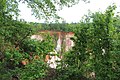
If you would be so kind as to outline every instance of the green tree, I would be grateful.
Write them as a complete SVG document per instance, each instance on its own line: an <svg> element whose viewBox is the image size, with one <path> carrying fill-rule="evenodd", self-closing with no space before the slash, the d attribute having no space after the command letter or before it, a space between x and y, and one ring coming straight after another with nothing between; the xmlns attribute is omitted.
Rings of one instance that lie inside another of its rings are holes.
<svg viewBox="0 0 120 80"><path fill-rule="evenodd" d="M56 16L56 11L57 11L61 9L65 6L69 7L78 3L80 0L58 0L60 1L52 0L0 0L0 10L2 11L0 11L3 15L8 14L13 15L11 16L16 15L17 18L17 15L18 17L19 11L18 7L19 3L23 3L27 5L29 9L30 7L32 12L33 12L32 14L37 18L41 19L41 18L45 19L45 18L49 19L53 17L54 18L58 18L57 14ZM87 0L82 0L85 1Z"/></svg>
<svg viewBox="0 0 120 80"><path fill-rule="evenodd" d="M82 78L78 77L79 76L84 76L90 79L103 80L103 79L108 80L114 80L119 79L120 73L120 68L118 67L120 64L120 60L119 62L120 57L120 53L119 52L120 48L118 48L119 45L119 31L118 33L115 25L114 27L114 11L116 7L116 6L112 5L114 6L109 6L107 10L103 13L99 12L94 13L86 17L83 21L85 21L80 23L80 27L75 34L75 38L73 38L74 43L75 41L75 47L74 45L73 50L65 54L65 61L63 61L67 67L62 67L63 70L67 72L61 73L65 75L61 77L63 78L68 79L74 79L78 80ZM117 43L118 45L116 45Z"/></svg>
<svg viewBox="0 0 120 80"><path fill-rule="evenodd" d="M55 18L60 18L56 15L56 11L64 6L68 6L69 7L77 3L80 0L62 0L58 1L54 0L0 0L0 73L3 73L1 74L0 75L0 79L4 80L8 80L12 78L13 74L16 78L18 75L18 78L22 80L26 80L27 79L32 80L45 77L44 76L47 71L46 64L44 63L43 58L38 58L38 56L37 55L38 60L35 60L34 58L35 54L30 58L29 50L25 51L26 46L32 51L37 54L40 55L37 53L40 49L41 51L39 52L46 53L42 55L45 55L47 52L52 51L53 47L53 45L50 38L42 43L38 41L33 41L28 39L31 34L34 27L31 28L29 24L23 21L18 21L17 18L19 14L18 4L21 2L22 3L26 4L32 11L34 16L37 18L42 19L40 18L48 19L52 17ZM20 47L23 45L24 45L24 47ZM23 64L22 60L23 61L25 62ZM25 61L24 60L27 60L27 62ZM30 62L29 63L29 64L26 63ZM17 19L12 19L15 18ZM59 5L59 9L58 7ZM29 57L30 59L29 61ZM39 67L40 66L42 67Z"/></svg>

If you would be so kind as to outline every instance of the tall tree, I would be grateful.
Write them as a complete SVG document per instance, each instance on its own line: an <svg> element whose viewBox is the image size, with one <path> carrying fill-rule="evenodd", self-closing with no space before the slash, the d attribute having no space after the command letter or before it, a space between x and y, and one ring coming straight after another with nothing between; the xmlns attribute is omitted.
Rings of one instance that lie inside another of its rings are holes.
<svg viewBox="0 0 120 80"><path fill-rule="evenodd" d="M65 54L65 57L64 57L66 65L67 63L67 67L65 67L66 71L65 69L66 72L62 73L62 78L67 78L67 79L71 78L71 80L75 79L76 80L80 80L80 77L77 77L83 75L88 78L92 80L104 80L102 79L109 80L118 80L120 75L120 68L118 67L120 64L120 60L119 62L120 56L120 47L119 47L120 42L119 37L120 33L118 32L117 31L116 27L115 22L113 22L115 17L114 16L114 11L116 7L114 4L113 6L109 6L107 10L103 13L99 12L93 13L90 17L88 16L86 20L80 24L80 26L79 30L75 35L74 41L75 45L70 53Z"/></svg>

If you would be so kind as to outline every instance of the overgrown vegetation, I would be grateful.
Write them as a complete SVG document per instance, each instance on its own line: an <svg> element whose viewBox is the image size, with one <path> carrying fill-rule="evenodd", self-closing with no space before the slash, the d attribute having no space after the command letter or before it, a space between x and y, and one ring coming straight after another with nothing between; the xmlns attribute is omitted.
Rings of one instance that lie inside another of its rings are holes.
<svg viewBox="0 0 120 80"><path fill-rule="evenodd" d="M89 79L94 80L116 80L120 79L120 60L119 62L120 56L120 37L119 27L117 26L115 26L116 20L115 22L116 17L114 17L114 11L116 7L116 6L112 5L114 6L109 6L107 10L104 13L98 12L92 14L87 16L86 20L82 20L86 22L81 22L80 25L81 26L79 30L77 32L76 30L75 38L73 38L74 43L75 41L75 46L74 46L72 51L65 53L65 55L62 63L63 63L61 68L59 70L58 68L58 73L57 80L74 80L72 79L79 80L85 80ZM91 20L92 18L92 22Z"/></svg>
<svg viewBox="0 0 120 80"><path fill-rule="evenodd" d="M44 35L44 39L43 41L39 41L30 39L30 36L34 34L40 30L54 30L65 31L69 32L70 31L75 32L75 38L74 36L73 40L75 43L75 45L71 51L64 53L64 56L61 62L61 63L56 70L56 75L50 79L55 80L85 80L89 79L94 80L94 79L99 80L119 80L120 72L120 38L120 16L114 16L114 14L115 6L109 6L107 10L103 13L99 12L93 13L89 15L83 20L79 23L73 23L69 24L65 23L57 24L50 24L28 23L20 20L16 20L19 13L18 5L19 1L24 3L25 2L30 7L31 7L34 14L37 18L41 17L40 15L42 11L42 16L44 18L59 17L55 14L56 10L55 4L57 4L58 3L53 0L54 3L51 2L51 0L45 0L42 2L27 0L0 0L0 79L3 80L10 80L14 78L18 80L18 79L23 80L35 80L44 79L47 75L49 69L47 64L46 64L44 60L45 58L46 53L47 54L54 49L54 45L53 39L52 37L48 35ZM60 0L60 2L58 2L60 6L60 7L73 5L76 1L74 0ZM46 9L50 9L47 11L46 13ZM17 17L14 20L13 17ZM38 11L40 10L41 12Z"/></svg>

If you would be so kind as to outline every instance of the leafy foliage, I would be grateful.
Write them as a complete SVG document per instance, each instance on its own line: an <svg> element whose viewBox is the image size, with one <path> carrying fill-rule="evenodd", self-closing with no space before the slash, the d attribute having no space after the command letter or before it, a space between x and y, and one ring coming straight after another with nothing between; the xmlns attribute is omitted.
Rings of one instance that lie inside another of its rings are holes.
<svg viewBox="0 0 120 80"><path fill-rule="evenodd" d="M12 78L13 75L18 75L19 79L24 80L28 79L31 80L35 79L42 78L44 77L46 72L47 72L47 66L45 62L44 63L45 56L48 52L53 51L54 46L52 40L51 41L50 37L45 37L47 38L46 41L42 42L44 41L39 42L41 41L32 40L28 39L24 39L24 40L21 44L23 45L18 45L20 46L15 48L15 46L13 45L10 46L6 49L5 50L2 54L4 57L0 60L2 60L0 70L1 70L0 72L4 71L4 72L0 77L0 78L4 80L4 77L7 76L9 76L5 78L5 80L8 79Z"/></svg>
<svg viewBox="0 0 120 80"><path fill-rule="evenodd" d="M65 79L71 79L71 77L74 79L78 80L82 78L79 78L75 75L82 76L86 76L84 77L94 80L92 79L103 80L103 79L110 80L108 79L113 80L119 79L120 73L120 68L117 66L120 66L120 60L119 62L120 56L120 48L118 48L119 44L119 31L118 33L115 25L114 27L114 14L115 6L113 5L114 6L109 6L105 13L97 12L87 17L87 21L83 22L81 22L79 30L76 31L75 38L73 38L74 43L75 41L75 47L74 45L73 50L65 54L64 58L63 63L60 69L60 77L64 78ZM92 23L91 21L92 19ZM117 46L116 44L117 42ZM58 77L59 79L59 76Z"/></svg>
<svg viewBox="0 0 120 80"><path fill-rule="evenodd" d="M89 16L79 24L68 24L64 23L60 24L50 24L49 26L41 27L44 25L42 24L33 25L32 23L27 23L23 21L18 21L17 18L19 14L18 4L20 2L24 3L28 5L28 7L32 9L34 15L38 18L46 18L48 19L53 17L56 18L60 18L56 15L56 11L64 6L68 6L69 7L77 3L80 0L58 0L60 1L52 0L0 0L0 74L0 79L3 80L7 80L12 79L16 77L22 80L33 80L43 78L45 77L47 72L48 72L48 68L45 62L44 63L44 58L47 53L53 50L54 46L52 38L49 35L45 36L45 40L42 41L32 40L29 37L40 29L58 30L65 31L71 31L75 32L75 38L73 39L75 43L75 46L72 51L66 53L64 57L60 66L57 70L59 72L55 78L58 80L70 80L88 79L86 78L93 79L102 80L106 79L114 80L119 79L120 73L120 60L119 62L120 56L120 34L119 25L120 17L118 16L114 17L114 12L115 6L109 6L105 13L97 12L96 13ZM15 18L16 16L16 21L13 17ZM59 7L56 6L59 5ZM85 1L87 0L82 0Z"/></svg>
<svg viewBox="0 0 120 80"><path fill-rule="evenodd" d="M8 80L14 78L12 77L16 77L23 80L29 79L31 80L44 77L46 72L47 72L47 66L45 62L44 61L44 57L48 52L53 50L54 45L52 43L52 39L50 36L46 36L46 41L42 42L33 40L30 40L30 36L36 32L39 27L35 27L31 25L28 23L22 21L14 20L12 19L13 15L16 15L17 17L18 11L15 9L19 9L17 8L18 2L17 4L16 0L4 0L0 1L0 73L3 73L1 74L0 75L0 79L3 80ZM31 52L35 55L31 55L29 50L28 49L30 49L33 48L31 51L33 50L35 52ZM27 49L29 51L25 51L26 47ZM37 48L34 48L33 45L35 46ZM33 72L36 72L34 75ZM25 45L24 46L24 47L21 46ZM31 45L32 45L32 46L28 46ZM40 44L37 44L38 43ZM36 66L37 65L39 66Z"/></svg>
<svg viewBox="0 0 120 80"><path fill-rule="evenodd" d="M36 18L41 19L41 18L44 19L56 18L60 18L61 17L57 16L56 11L60 10L65 6L69 7L78 3L80 0L58 0L60 1L52 0L0 0L0 5L1 3L0 8L0 16L1 14L5 15L8 14L12 16L16 16L16 18L18 17L20 10L18 8L19 3L26 4L28 8L31 8L31 11L34 13L32 13ZM82 1L87 2L87 0L84 0Z"/></svg>

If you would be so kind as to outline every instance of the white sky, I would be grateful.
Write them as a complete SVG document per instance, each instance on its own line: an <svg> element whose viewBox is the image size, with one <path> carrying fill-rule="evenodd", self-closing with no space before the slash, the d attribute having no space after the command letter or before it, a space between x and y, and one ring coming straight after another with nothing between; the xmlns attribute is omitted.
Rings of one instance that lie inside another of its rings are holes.
<svg viewBox="0 0 120 80"><path fill-rule="evenodd" d="M57 12L60 17L64 18L65 21L69 23L74 22L79 22L81 20L82 16L85 16L83 15L88 13L88 9L89 10L92 12L101 11L105 11L108 6L114 3L115 3L117 7L116 12L120 12L120 0L90 0L90 3L87 3L87 4L82 1L80 1L80 3L76 5L72 6L74 7L66 8L67 7L63 8L63 10ZM38 22L40 23L45 21L43 20L38 20L32 15L31 14L31 10L27 8L25 4L20 4L19 7L20 11L21 9L20 15L22 16L18 17L25 20L25 21L32 22Z"/></svg>

